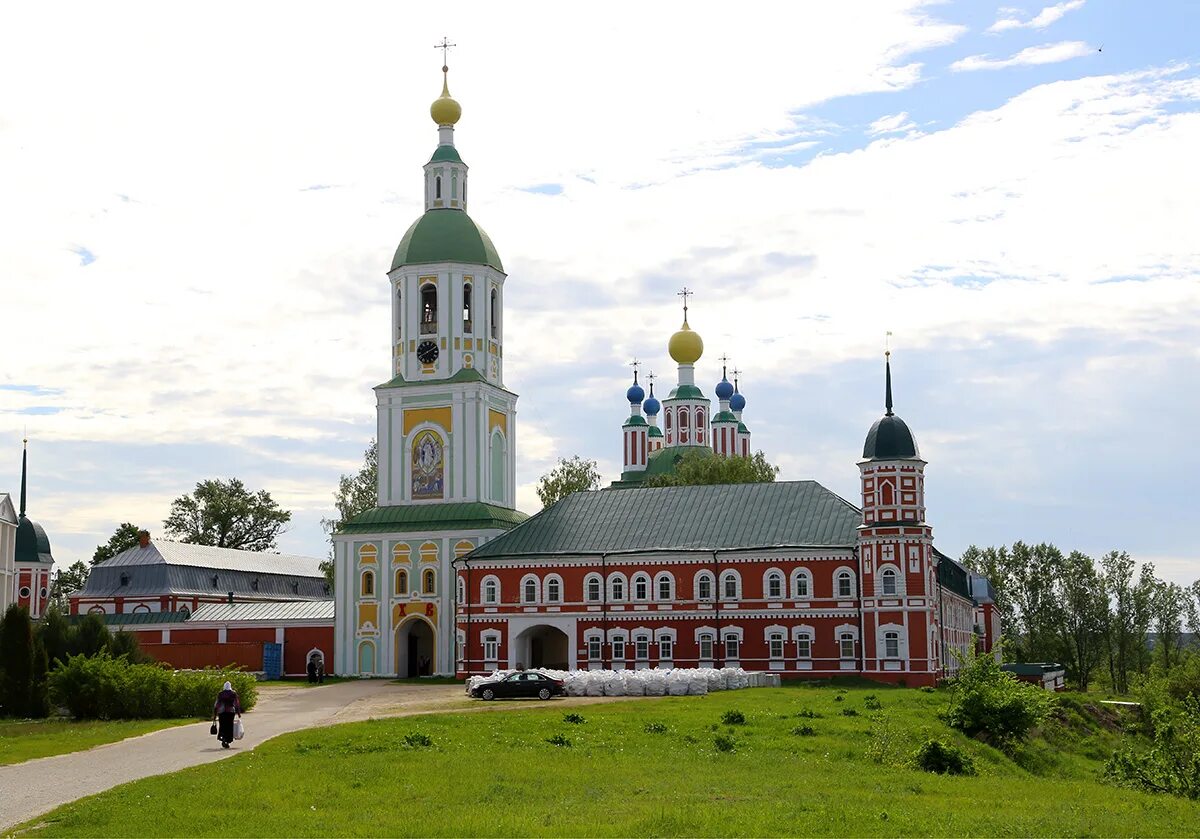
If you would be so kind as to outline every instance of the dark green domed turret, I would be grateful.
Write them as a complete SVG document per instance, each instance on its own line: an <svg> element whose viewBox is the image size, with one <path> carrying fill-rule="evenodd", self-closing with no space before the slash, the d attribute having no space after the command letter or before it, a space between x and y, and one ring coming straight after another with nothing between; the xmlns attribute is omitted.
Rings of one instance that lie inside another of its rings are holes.
<svg viewBox="0 0 1200 839"><path fill-rule="evenodd" d="M893 406L889 357L886 363L886 394L885 398L886 414L872 425L864 443L863 458L869 460L887 460L913 458L919 459L920 455L916 442L906 423L893 413Z"/></svg>

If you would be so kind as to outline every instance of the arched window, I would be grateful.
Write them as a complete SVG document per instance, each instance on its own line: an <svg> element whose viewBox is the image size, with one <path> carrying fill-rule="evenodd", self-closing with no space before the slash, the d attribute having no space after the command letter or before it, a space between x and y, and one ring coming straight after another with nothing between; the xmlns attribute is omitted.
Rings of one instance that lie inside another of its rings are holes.
<svg viewBox="0 0 1200 839"><path fill-rule="evenodd" d="M555 577L550 577L546 583L546 601L552 603L558 603L561 599L561 583L559 579Z"/></svg>
<svg viewBox="0 0 1200 839"><path fill-rule="evenodd" d="M435 179L435 199L441 199L441 177L437 176Z"/></svg>
<svg viewBox="0 0 1200 839"><path fill-rule="evenodd" d="M812 585L810 573L805 569L797 569L793 574L793 587L794 597L799 599L812 597Z"/></svg>
<svg viewBox="0 0 1200 839"><path fill-rule="evenodd" d="M472 316L472 287L470 283L465 283L463 289L463 298L462 327L464 333L471 333L473 329Z"/></svg>
<svg viewBox="0 0 1200 839"><path fill-rule="evenodd" d="M105 610L102 606L94 605L88 609L88 614L104 614ZM28 597L28 593L21 595L24 597Z"/></svg>
<svg viewBox="0 0 1200 839"><path fill-rule="evenodd" d="M889 631L884 634L884 656L887 658L900 658L900 650L899 633L895 631Z"/></svg>
<svg viewBox="0 0 1200 839"><path fill-rule="evenodd" d="M697 600L711 600L713 596L713 576L707 572L702 572L697 576L696 591Z"/></svg>
<svg viewBox="0 0 1200 839"><path fill-rule="evenodd" d="M456 585L456 598L457 602L462 603L466 600L466 588L465 581L462 577L458 577Z"/></svg>
<svg viewBox="0 0 1200 839"><path fill-rule="evenodd" d="M395 587L397 595L407 595L409 591L408 578L407 570L401 569L396 572L395 579Z"/></svg>
<svg viewBox="0 0 1200 839"><path fill-rule="evenodd" d="M490 325L491 337L498 340L499 326L498 291L493 288L490 294Z"/></svg>
<svg viewBox="0 0 1200 839"><path fill-rule="evenodd" d="M368 570L362 573L361 582L361 594L364 596L374 596L374 575L372 571Z"/></svg>
<svg viewBox="0 0 1200 839"><path fill-rule="evenodd" d="M437 334L437 289L435 284L427 283L421 287L421 334Z"/></svg>
<svg viewBox="0 0 1200 839"><path fill-rule="evenodd" d="M881 489L880 493L881 497L881 504L886 505L892 505L894 502L894 493L893 488L890 482L883 482L881 485Z"/></svg>
<svg viewBox="0 0 1200 839"><path fill-rule="evenodd" d="M483 602L488 605L496 605L499 601L499 582L494 578L489 578L484 581L483 586Z"/></svg>
<svg viewBox="0 0 1200 839"><path fill-rule="evenodd" d="M881 586L883 595L897 595L897 575L895 570L891 567L882 569L881 576Z"/></svg>
<svg viewBox="0 0 1200 839"><path fill-rule="evenodd" d="M722 578L722 598L728 600L736 600L739 595L738 576L733 572L727 572Z"/></svg>
<svg viewBox="0 0 1200 839"><path fill-rule="evenodd" d="M610 599L614 601L623 601L626 596L626 592L625 587L626 583L624 577L620 575L613 575L610 581L610 590L611 594Z"/></svg>
<svg viewBox="0 0 1200 839"><path fill-rule="evenodd" d="M836 597L849 597L853 596L853 576L850 571L846 569L842 569L837 574L835 580Z"/></svg>
<svg viewBox="0 0 1200 839"><path fill-rule="evenodd" d="M706 418L704 409L702 408L697 410L696 415L696 421L695 425L696 431L696 439L698 443L703 443L705 440L705 426Z"/></svg>
<svg viewBox="0 0 1200 839"><path fill-rule="evenodd" d="M586 582L585 589L585 597L588 602L599 602L601 598L601 579L597 576L590 576Z"/></svg>
<svg viewBox="0 0 1200 839"><path fill-rule="evenodd" d="M431 594L435 593L435 572L431 569L426 569L422 574L422 590L424 594Z"/></svg>
<svg viewBox="0 0 1200 839"><path fill-rule="evenodd" d="M767 580L766 593L768 598L778 599L783 597L783 578L782 574L776 571L768 572Z"/></svg>
<svg viewBox="0 0 1200 839"><path fill-rule="evenodd" d="M690 441L689 424L689 412L685 409L679 411L679 436L681 444L686 444Z"/></svg>
<svg viewBox="0 0 1200 839"><path fill-rule="evenodd" d="M451 197L456 200L458 196L458 184L457 171L452 171L452 188Z"/></svg>
<svg viewBox="0 0 1200 839"><path fill-rule="evenodd" d="M537 602L537 581L531 578L527 578L523 584L523 601L527 603L533 603Z"/></svg>
<svg viewBox="0 0 1200 839"><path fill-rule="evenodd" d="M644 600L648 599L649 593L649 578L643 574L639 574L633 578L633 596L635 600Z"/></svg>
<svg viewBox="0 0 1200 839"><path fill-rule="evenodd" d="M674 579L669 573L662 573L656 580L656 587L657 599L661 601L669 601L673 599Z"/></svg>
<svg viewBox="0 0 1200 839"><path fill-rule="evenodd" d="M669 409L665 412L664 419L664 424L666 435L666 442L669 444L673 442L673 411Z"/></svg>

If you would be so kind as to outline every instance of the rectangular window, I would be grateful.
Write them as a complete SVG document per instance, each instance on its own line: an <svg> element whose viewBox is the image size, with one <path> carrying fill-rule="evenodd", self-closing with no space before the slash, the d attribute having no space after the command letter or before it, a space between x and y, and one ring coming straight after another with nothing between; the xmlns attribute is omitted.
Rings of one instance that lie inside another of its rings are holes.
<svg viewBox="0 0 1200 839"><path fill-rule="evenodd" d="M498 652L499 642L497 638L492 637L484 638L484 658L488 661L494 661L498 659Z"/></svg>
<svg viewBox="0 0 1200 839"><path fill-rule="evenodd" d="M670 661L673 657L673 642L671 638L660 638L659 645L659 658L663 661Z"/></svg>
<svg viewBox="0 0 1200 839"><path fill-rule="evenodd" d="M899 658L899 642L898 633L890 632L885 635L885 657L890 658Z"/></svg>
<svg viewBox="0 0 1200 839"><path fill-rule="evenodd" d="M735 636L730 636L725 638L724 642L725 646L725 657L729 660L736 660L739 658L740 646L740 640Z"/></svg>
<svg viewBox="0 0 1200 839"><path fill-rule="evenodd" d="M713 636L709 634L702 634L699 639L700 657L701 660L710 661L713 659Z"/></svg>
<svg viewBox="0 0 1200 839"><path fill-rule="evenodd" d="M805 635L802 635L797 638L797 654L799 658L807 658L811 657L811 640L809 636Z"/></svg>
<svg viewBox="0 0 1200 839"><path fill-rule="evenodd" d="M784 654L784 642L783 635L779 634L773 634L770 638L769 646L771 659L782 659Z"/></svg>
<svg viewBox="0 0 1200 839"><path fill-rule="evenodd" d="M852 659L855 657L854 642L853 636L849 633L845 633L840 636L840 657L846 659Z"/></svg>
<svg viewBox="0 0 1200 839"><path fill-rule="evenodd" d="M588 657L590 661L601 661L602 649L601 639L597 637L588 638Z"/></svg>
<svg viewBox="0 0 1200 839"><path fill-rule="evenodd" d="M612 642L612 654L614 659L618 660L622 660L626 657L625 646L625 640L621 638L615 638Z"/></svg>
<svg viewBox="0 0 1200 839"><path fill-rule="evenodd" d="M666 601L671 599L671 583L669 579L664 577L658 581L658 596L661 601Z"/></svg>
<svg viewBox="0 0 1200 839"><path fill-rule="evenodd" d="M635 652L637 661L646 661L649 657L648 653L649 639L647 636L637 636L635 639Z"/></svg>

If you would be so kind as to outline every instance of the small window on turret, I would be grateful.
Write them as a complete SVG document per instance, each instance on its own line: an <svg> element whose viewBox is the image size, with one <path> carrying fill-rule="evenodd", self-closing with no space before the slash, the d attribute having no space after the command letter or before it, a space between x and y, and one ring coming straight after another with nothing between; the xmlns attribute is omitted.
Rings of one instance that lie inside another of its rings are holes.
<svg viewBox="0 0 1200 839"><path fill-rule="evenodd" d="M690 440L690 429L689 412L685 409L679 412L679 435L681 444L687 444Z"/></svg>
<svg viewBox="0 0 1200 839"><path fill-rule="evenodd" d="M470 283L465 283L463 289L463 310L462 314L463 324L463 333L470 333L473 331L472 322L472 287Z"/></svg>
<svg viewBox="0 0 1200 839"><path fill-rule="evenodd" d="M421 305L422 309L421 320L421 334L435 334L437 330L437 290L435 284L429 283L421 287Z"/></svg>
<svg viewBox="0 0 1200 839"><path fill-rule="evenodd" d="M441 199L441 177L439 176L435 178L435 199Z"/></svg>
<svg viewBox="0 0 1200 839"><path fill-rule="evenodd" d="M490 297L490 327L492 339L498 339L499 326L498 293L496 289L492 289Z"/></svg>

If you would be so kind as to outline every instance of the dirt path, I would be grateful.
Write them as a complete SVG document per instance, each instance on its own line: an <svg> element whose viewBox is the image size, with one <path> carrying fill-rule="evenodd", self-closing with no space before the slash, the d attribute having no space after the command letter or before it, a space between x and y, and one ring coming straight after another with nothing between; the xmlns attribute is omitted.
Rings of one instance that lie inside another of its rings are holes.
<svg viewBox="0 0 1200 839"><path fill-rule="evenodd" d="M527 701L486 703L467 699L460 685L398 685L381 680L338 683L316 688L273 688L261 690L257 708L244 716L246 736L227 751L208 733L209 722L180 726L69 754L42 758L0 768L0 832L70 802L133 780L220 760L251 749L274 736L306 728L375 718L458 711L494 711L532 707ZM554 701L574 705L620 700L616 697L580 697Z"/></svg>

